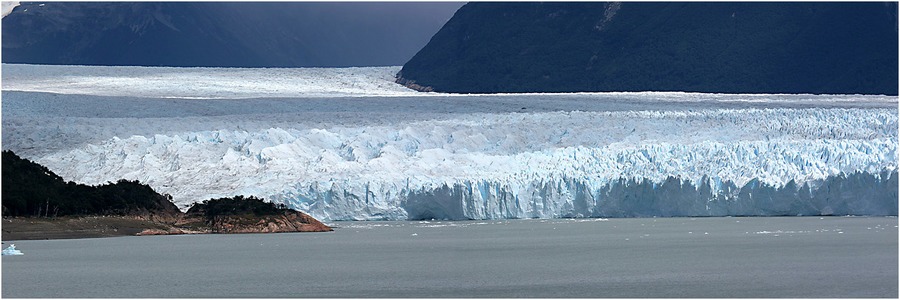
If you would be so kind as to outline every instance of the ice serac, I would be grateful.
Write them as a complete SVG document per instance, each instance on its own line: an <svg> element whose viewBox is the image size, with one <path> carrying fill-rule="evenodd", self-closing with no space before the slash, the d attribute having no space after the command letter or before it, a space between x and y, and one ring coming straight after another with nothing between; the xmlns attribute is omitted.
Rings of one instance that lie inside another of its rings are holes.
<svg viewBox="0 0 900 300"><path fill-rule="evenodd" d="M122 178L148 183L162 193L169 193L182 208L195 201L241 194L261 197L302 210L321 220L486 219L521 218L758 215L897 215L897 184L897 111L889 108L810 108L732 109L712 108L692 110L566 111L526 113L467 113L432 119L390 122L380 125L338 125L261 129L223 129L113 138L45 155L35 159L63 177L91 184ZM168 122L191 122L174 118Z"/></svg>

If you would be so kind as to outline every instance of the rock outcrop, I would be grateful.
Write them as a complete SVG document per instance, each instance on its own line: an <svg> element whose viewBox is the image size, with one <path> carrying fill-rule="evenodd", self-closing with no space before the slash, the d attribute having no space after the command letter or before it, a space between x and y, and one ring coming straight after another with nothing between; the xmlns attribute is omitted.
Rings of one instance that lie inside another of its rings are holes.
<svg viewBox="0 0 900 300"><path fill-rule="evenodd" d="M178 220L173 226L167 229L152 228L144 230L136 235L171 235L217 233L223 234L246 233L273 233L296 232L324 232L333 231L333 229L310 216L304 213L296 211L286 211L277 215L256 216L252 215L232 216L217 216L207 219L201 216L185 215L183 219Z"/></svg>
<svg viewBox="0 0 900 300"><path fill-rule="evenodd" d="M302 212L287 208L286 206L273 204L254 197L235 196L230 198L223 198L206 200L200 203L195 203L185 214L183 219L175 224L179 226L198 229L213 233L266 233L289 232L315 232L332 231L332 229L314 218Z"/></svg>
<svg viewBox="0 0 900 300"><path fill-rule="evenodd" d="M319 232L332 231L334 230L315 219L303 213L295 211L290 211L279 215L265 216L219 216L214 218L210 225L210 231L213 233L269 233L292 232Z"/></svg>

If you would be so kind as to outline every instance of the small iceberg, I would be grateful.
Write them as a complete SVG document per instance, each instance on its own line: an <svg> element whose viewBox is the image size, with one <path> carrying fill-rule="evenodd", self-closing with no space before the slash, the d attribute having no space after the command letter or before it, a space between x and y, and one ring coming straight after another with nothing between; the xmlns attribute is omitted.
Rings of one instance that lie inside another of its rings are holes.
<svg viewBox="0 0 900 300"><path fill-rule="evenodd" d="M23 255L25 254L15 248L15 244L11 244L9 247L3 250L2 251L2 255Z"/></svg>

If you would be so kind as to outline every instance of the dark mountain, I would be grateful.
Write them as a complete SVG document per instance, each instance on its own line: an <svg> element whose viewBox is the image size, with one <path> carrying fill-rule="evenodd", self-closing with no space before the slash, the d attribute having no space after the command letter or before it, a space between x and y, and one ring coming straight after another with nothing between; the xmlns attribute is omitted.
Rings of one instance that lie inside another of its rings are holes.
<svg viewBox="0 0 900 300"><path fill-rule="evenodd" d="M245 2L165 2L161 3L143 2L35 2L21 4L2 20L2 62L11 63L106 65L263 67L401 65L419 50L461 4L456 3L381 3Z"/></svg>
<svg viewBox="0 0 900 300"><path fill-rule="evenodd" d="M682 3L664 2L580 3L470 3L462 7L403 68L398 77L399 82L418 89L462 93L615 91L678 91L735 93L898 94L898 38L897 3L776 3L704 2Z"/></svg>

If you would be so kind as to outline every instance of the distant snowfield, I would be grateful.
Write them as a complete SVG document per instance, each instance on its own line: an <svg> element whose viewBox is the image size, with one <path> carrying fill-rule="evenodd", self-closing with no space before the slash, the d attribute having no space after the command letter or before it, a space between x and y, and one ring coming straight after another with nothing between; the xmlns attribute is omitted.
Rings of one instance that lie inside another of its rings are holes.
<svg viewBox="0 0 900 300"><path fill-rule="evenodd" d="M349 97L481 97L485 94L453 94L417 92L395 83L395 77L401 66L379 67L328 68L193 68L113 66L71 66L2 64L3 78L2 91L18 91L105 96L117 96L176 99L237 99L260 98L318 98ZM586 96L639 98L643 100L683 102L687 101L740 102L784 102L789 103L860 102L889 104L896 103L896 97L878 96L831 95L713 94L677 92L620 92L616 93L557 93L493 94L493 96L582 95Z"/></svg>
<svg viewBox="0 0 900 300"><path fill-rule="evenodd" d="M280 97L384 96L415 95L415 91L393 83L393 78L401 67L329 68L184 68L162 67L31 65L2 64L4 90L107 96L125 96L159 98L204 99L230 99Z"/></svg>
<svg viewBox="0 0 900 300"><path fill-rule="evenodd" d="M455 95L416 92L392 83L399 67L266 69L100 67L3 65L3 146L49 167L65 179L94 185L123 178L146 182L159 192L171 194L182 209L196 201L239 194L253 195L290 205L325 220L418 219L473 219L698 215L897 214L897 97L846 95L744 95L681 93L610 93Z"/></svg>
<svg viewBox="0 0 900 300"><path fill-rule="evenodd" d="M11 13L14 8L20 4L20 1L4 1L0 2L0 16L4 17Z"/></svg>

